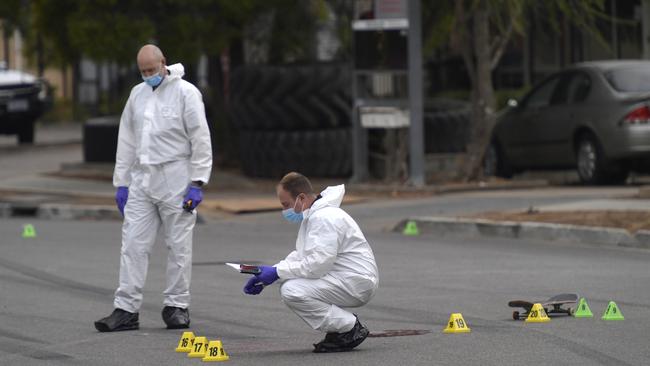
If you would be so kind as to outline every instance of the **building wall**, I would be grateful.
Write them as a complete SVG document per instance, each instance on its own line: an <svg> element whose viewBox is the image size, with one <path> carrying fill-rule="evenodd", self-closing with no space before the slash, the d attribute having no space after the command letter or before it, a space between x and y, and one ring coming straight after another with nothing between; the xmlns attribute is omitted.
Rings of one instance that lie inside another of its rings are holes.
<svg viewBox="0 0 650 366"><path fill-rule="evenodd" d="M0 37L0 60L5 61L9 69L15 69L29 73L36 76L38 73L37 67L23 54L24 49L22 37L19 31L15 31L12 37L7 40L6 39L9 51L7 56L5 53L5 41L4 37ZM51 67L47 67L44 71L43 78L54 88L55 98L60 99L72 99L72 84L73 76L72 70L70 67L65 74L59 69ZM2 33L0 28L0 34Z"/></svg>

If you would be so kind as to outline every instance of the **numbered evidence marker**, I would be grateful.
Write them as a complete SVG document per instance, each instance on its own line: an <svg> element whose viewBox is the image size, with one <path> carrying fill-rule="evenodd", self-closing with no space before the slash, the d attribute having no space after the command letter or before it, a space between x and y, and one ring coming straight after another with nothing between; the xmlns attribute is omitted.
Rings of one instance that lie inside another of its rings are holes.
<svg viewBox="0 0 650 366"><path fill-rule="evenodd" d="M531 322L536 323L549 322L550 320L543 307L540 303L535 303L537 304L534 304L525 322Z"/></svg>
<svg viewBox="0 0 650 366"><path fill-rule="evenodd" d="M190 353L188 353L188 357L193 358L203 358L205 355L207 351L208 347L208 341L206 337L196 337L193 342L192 349Z"/></svg>
<svg viewBox="0 0 650 366"><path fill-rule="evenodd" d="M183 352L188 353L192 351L193 342L195 338L195 336L193 332L189 331L190 332L183 332L183 333L180 339L177 348L174 350L177 352Z"/></svg>
<svg viewBox="0 0 650 366"><path fill-rule="evenodd" d="M34 238L37 236L36 233L34 226L31 224L26 224L23 226L23 230L22 237L25 238Z"/></svg>
<svg viewBox="0 0 650 366"><path fill-rule="evenodd" d="M614 301L610 301L607 308L604 313L601 319L606 320L624 320L624 318L622 314Z"/></svg>
<svg viewBox="0 0 650 366"><path fill-rule="evenodd" d="M225 361L229 360L229 356L228 356L223 348L222 342L219 340L213 340L215 341L210 341L205 356L202 361L208 362L221 361Z"/></svg>
<svg viewBox="0 0 650 366"><path fill-rule="evenodd" d="M442 331L445 333L468 333L471 331L464 320L461 313L452 313L447 324L447 327Z"/></svg>
<svg viewBox="0 0 650 366"><path fill-rule="evenodd" d="M585 298L581 298L580 300L577 308L573 315L576 318L589 318L593 317L593 314L590 309Z"/></svg>

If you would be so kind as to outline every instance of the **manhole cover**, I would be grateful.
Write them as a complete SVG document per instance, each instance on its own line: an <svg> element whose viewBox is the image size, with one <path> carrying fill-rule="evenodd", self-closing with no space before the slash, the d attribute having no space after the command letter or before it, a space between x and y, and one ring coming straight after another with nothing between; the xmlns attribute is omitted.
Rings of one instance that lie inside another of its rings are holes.
<svg viewBox="0 0 650 366"><path fill-rule="evenodd" d="M427 334L431 332L430 330L385 330L382 332L372 332L368 337L390 337L407 336L411 336Z"/></svg>

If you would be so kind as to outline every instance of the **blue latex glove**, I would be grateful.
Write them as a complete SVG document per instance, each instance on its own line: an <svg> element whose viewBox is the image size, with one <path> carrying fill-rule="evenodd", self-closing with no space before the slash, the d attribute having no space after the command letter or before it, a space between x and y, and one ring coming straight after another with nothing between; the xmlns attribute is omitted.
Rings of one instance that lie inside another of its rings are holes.
<svg viewBox="0 0 650 366"><path fill-rule="evenodd" d="M183 203L183 209L189 212L193 211L201 202L203 198L202 188L195 186L190 186L190 187L184 198Z"/></svg>
<svg viewBox="0 0 650 366"><path fill-rule="evenodd" d="M127 202L128 198L128 187L122 186L118 187L118 188L116 192L115 199L117 206L122 215L124 216L124 208Z"/></svg>
<svg viewBox="0 0 650 366"><path fill-rule="evenodd" d="M254 276L265 285L269 285L279 279L276 268L272 266L259 266L261 273L257 275Z"/></svg>
<svg viewBox="0 0 650 366"><path fill-rule="evenodd" d="M258 276L252 276L247 282L243 289L244 293L248 294L249 295L257 295L263 291L264 287L264 286L261 282L257 277Z"/></svg>

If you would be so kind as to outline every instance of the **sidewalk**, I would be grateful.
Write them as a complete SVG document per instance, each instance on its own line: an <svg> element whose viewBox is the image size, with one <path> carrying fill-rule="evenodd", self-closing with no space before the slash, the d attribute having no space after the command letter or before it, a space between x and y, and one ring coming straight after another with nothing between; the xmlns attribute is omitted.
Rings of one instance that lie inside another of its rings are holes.
<svg viewBox="0 0 650 366"><path fill-rule="evenodd" d="M64 163L57 172L20 175L0 180L0 217L17 216L22 215L53 219L109 219L120 220L121 216L115 208L114 198L115 190L112 184L113 164L71 163ZM229 215L280 210L275 193L276 180L249 178L235 171L228 171L217 168L213 172L210 183L205 187L201 213L211 216ZM517 189L548 186L546 182L541 180L523 181L434 185L419 188L400 185L392 185L379 183L353 184L346 183L347 194L345 198L346 203L427 196L446 193L482 190ZM320 189L332 184L341 184L342 180L326 179L312 179L315 189Z"/></svg>
<svg viewBox="0 0 650 366"><path fill-rule="evenodd" d="M43 219L83 220L122 220L121 215L115 207L111 164L88 164L74 163L65 165L56 173L26 175L0 180L0 217L35 217ZM632 233L624 229L598 226L588 226L534 221L498 219L501 214L507 216L508 212L494 212L475 215L471 217L410 217L395 226L394 230L401 232L409 221L415 222L420 234L441 236L472 237L482 236L537 240L561 241L608 246L650 248L650 230L639 230ZM206 218L217 219L232 215L280 210L275 195L276 180L251 179L233 172L216 170L206 188L199 223ZM379 184L347 184L346 203L392 199L481 190L506 190L548 186L544 181L497 181L488 183L435 185L419 188ZM612 211L638 211L650 214L650 199L635 198L631 199L610 198L529 208L536 212L562 213ZM317 179L312 182L318 188L339 182Z"/></svg>
<svg viewBox="0 0 650 366"><path fill-rule="evenodd" d="M112 184L113 164L95 164L81 163L81 125L70 124L62 126L42 126L37 132L37 143L33 148L19 146L9 137L0 140L0 149L7 158L0 166L6 170L0 177L0 217L24 216L49 219L98 220L122 220L114 201L115 190ZM394 228L401 232L408 221L414 221L422 234L465 236L490 236L514 238L570 241L602 245L650 247L650 227L632 232L623 229L549 222L533 216L509 219L510 212L490 212L468 217L414 217L406 219ZM236 171L221 169L217 167L205 192L200 218L217 219L233 215L280 210L275 194L276 180L249 178ZM465 184L454 183L415 187L378 183L360 184L346 183L346 203L419 197L450 193L537 188L550 186L544 175L531 175L508 181L499 180ZM629 199L605 199L530 208L537 212L548 212L552 216L570 215L575 212L636 211L650 214L650 189L642 187L638 190L641 198ZM340 184L343 180L313 179L315 190L334 184ZM67 163L53 163L62 157ZM58 151L58 155L52 155L52 151Z"/></svg>

